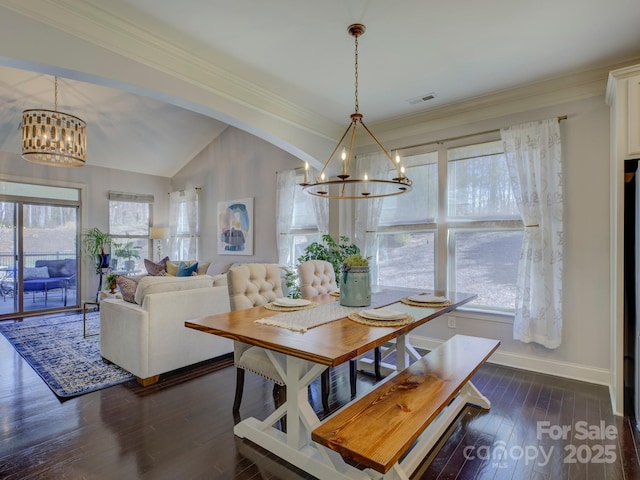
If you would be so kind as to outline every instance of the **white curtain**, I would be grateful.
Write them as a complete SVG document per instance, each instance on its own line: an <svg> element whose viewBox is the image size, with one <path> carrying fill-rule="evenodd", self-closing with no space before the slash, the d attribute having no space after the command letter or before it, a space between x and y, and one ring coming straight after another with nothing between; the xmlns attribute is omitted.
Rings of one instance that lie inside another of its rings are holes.
<svg viewBox="0 0 640 480"><path fill-rule="evenodd" d="M562 321L563 220L563 177L561 161L561 142L558 120L554 118L540 122L535 122L502 129L501 134L512 186L525 227L517 280L516 311L514 325L514 338L526 343L535 342L552 349L561 345Z"/></svg>
<svg viewBox="0 0 640 480"><path fill-rule="evenodd" d="M293 222L295 191L297 187L296 182L296 174L295 170L288 170L277 173L276 209L278 213L276 226L277 244L280 265L293 265L292 250L293 235L291 235L291 229Z"/></svg>
<svg viewBox="0 0 640 480"><path fill-rule="evenodd" d="M354 242L360 249L362 256L374 256L376 248L376 232L381 214L383 202L383 198L368 198L356 200L355 219ZM357 178L364 178L365 173L371 178L388 178L391 165L387 157L381 152L379 153L363 154L358 156L356 160L356 174ZM378 279L377 262L373 261L370 265L371 278ZM370 181L369 190L372 196L378 194L381 187Z"/></svg>
<svg viewBox="0 0 640 480"><path fill-rule="evenodd" d="M328 233L329 229L329 199L320 197L313 196L312 199L313 208L315 219L317 225L318 231L321 235ZM314 169L313 174L315 175L317 174Z"/></svg>
<svg viewBox="0 0 640 480"><path fill-rule="evenodd" d="M170 204L169 227L170 231L169 248L169 255L172 260L198 260L199 222L199 188L193 188L170 193Z"/></svg>

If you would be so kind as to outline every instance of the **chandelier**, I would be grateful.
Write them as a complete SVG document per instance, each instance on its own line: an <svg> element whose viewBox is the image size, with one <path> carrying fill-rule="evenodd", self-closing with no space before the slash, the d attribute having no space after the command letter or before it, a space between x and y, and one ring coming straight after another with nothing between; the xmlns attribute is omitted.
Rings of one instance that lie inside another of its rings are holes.
<svg viewBox="0 0 640 480"><path fill-rule="evenodd" d="M74 167L84 166L86 159L86 123L78 117L57 111L58 105L58 78L55 76L55 87L54 110L40 110L32 109L23 111L22 124L22 157L31 162L53 166Z"/></svg>
<svg viewBox="0 0 640 480"><path fill-rule="evenodd" d="M351 24L346 31L355 38L355 112L350 116L351 120L349 125L317 177L311 180L309 176L309 164L305 162L305 170L304 181L300 184L306 193L318 197L338 199L357 199L387 197L406 193L411 190L412 182L405 174L405 170L400 161L400 157L396 155L395 160L377 139L362 120L363 116L359 111L358 94L358 38L365 33L365 26L361 24ZM391 163L390 171L395 173L388 178L371 178L364 167L362 178L351 177L350 170L353 148L357 132L359 126L373 141ZM334 177L328 178L328 168L339 150L341 164L340 173Z"/></svg>

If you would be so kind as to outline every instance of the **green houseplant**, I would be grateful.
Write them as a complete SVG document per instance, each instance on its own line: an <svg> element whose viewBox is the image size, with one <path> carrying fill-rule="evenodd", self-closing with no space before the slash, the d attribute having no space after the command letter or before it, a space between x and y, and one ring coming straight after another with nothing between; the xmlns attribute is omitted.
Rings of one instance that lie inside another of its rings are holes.
<svg viewBox="0 0 640 480"><path fill-rule="evenodd" d="M101 274L101 269L109 267L112 238L111 234L101 231L99 228L95 227L94 228L86 230L81 234L83 248L84 252L89 256L96 261L96 273Z"/></svg>
<svg viewBox="0 0 640 480"><path fill-rule="evenodd" d="M115 289L117 285L117 281L116 279L117 275L114 273L109 273L105 278L105 280L104 289L108 291L112 294L115 293Z"/></svg>
<svg viewBox="0 0 640 480"><path fill-rule="evenodd" d="M299 263L310 260L324 260L330 262L333 266L336 277L339 277L342 265L347 257L351 255L360 254L360 250L355 244L351 243L348 237L340 235L338 244L330 235L326 234L322 236L322 242L315 242L306 247L304 254L297 259Z"/></svg>
<svg viewBox="0 0 640 480"><path fill-rule="evenodd" d="M130 271L135 268L135 263L134 258L139 258L140 256L139 251L140 247L134 245L133 241L128 241L123 244L114 242L114 254L116 257L124 259L124 266L125 270Z"/></svg>

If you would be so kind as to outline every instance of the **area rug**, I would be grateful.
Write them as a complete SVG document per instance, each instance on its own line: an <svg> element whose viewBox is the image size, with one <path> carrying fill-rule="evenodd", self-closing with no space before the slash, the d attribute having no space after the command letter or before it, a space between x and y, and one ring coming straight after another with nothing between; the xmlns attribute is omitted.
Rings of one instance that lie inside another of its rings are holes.
<svg viewBox="0 0 640 480"><path fill-rule="evenodd" d="M81 395L131 380L135 376L115 365L103 363L100 353L100 335L83 338L83 318L82 313L62 316L34 318L27 318L20 322L0 322L0 331L46 383L59 398L67 398ZM87 334L99 333L99 312L87 313Z"/></svg>

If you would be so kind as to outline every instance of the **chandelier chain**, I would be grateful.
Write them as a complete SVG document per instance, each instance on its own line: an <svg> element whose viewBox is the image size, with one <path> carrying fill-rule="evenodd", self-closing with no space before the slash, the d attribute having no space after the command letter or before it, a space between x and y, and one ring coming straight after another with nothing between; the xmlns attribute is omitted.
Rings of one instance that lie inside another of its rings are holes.
<svg viewBox="0 0 640 480"><path fill-rule="evenodd" d="M355 35L355 113L359 113L358 91L358 35Z"/></svg>

